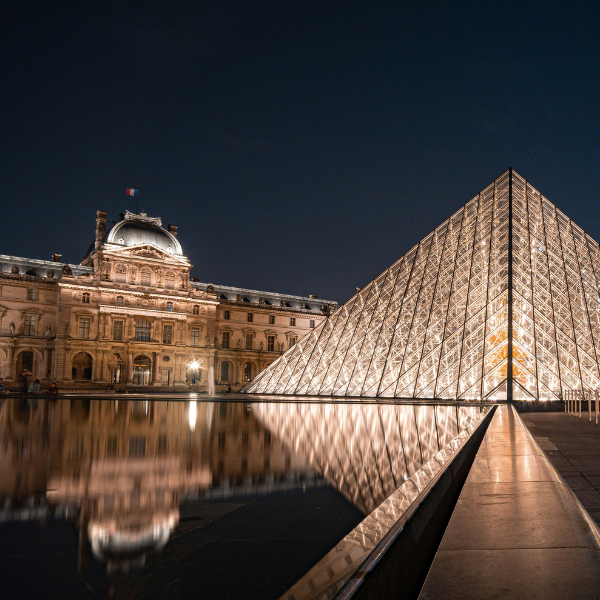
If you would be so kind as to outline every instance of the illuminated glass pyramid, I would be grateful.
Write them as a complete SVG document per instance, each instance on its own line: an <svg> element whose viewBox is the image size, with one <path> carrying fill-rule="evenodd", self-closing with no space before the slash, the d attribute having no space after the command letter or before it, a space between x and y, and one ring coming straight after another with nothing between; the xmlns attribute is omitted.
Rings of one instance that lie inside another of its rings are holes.
<svg viewBox="0 0 600 600"><path fill-rule="evenodd" d="M600 246L512 169L507 171L336 311L326 320L242 389L249 393L358 397L468 399L557 399L565 388L599 387L600 325Z"/></svg>

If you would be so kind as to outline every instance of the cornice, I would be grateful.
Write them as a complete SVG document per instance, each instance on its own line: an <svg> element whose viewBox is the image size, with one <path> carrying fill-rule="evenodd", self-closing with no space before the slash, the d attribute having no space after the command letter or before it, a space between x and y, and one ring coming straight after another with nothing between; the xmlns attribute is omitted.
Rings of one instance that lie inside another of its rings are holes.
<svg viewBox="0 0 600 600"><path fill-rule="evenodd" d="M108 305L99 305L98 309L100 313L109 314L119 314L127 316L146 316L166 318L182 321L187 321L188 314L186 314L168 311L157 310L125 307L119 307Z"/></svg>

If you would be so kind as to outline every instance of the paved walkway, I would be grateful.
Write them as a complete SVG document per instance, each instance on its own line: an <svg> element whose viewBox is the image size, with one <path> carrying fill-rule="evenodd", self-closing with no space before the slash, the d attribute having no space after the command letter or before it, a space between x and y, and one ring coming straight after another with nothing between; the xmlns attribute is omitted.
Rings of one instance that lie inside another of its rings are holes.
<svg viewBox="0 0 600 600"><path fill-rule="evenodd" d="M596 523L600 524L600 425L595 425L595 418L590 424L587 412L582 413L582 418L567 415L563 412L557 413L527 413L519 415L553 465L570 487Z"/></svg>
<svg viewBox="0 0 600 600"><path fill-rule="evenodd" d="M420 595L422 599L508 598L583 599L600 597L600 538L598 530L568 486L564 484L512 406L498 406L479 450Z"/></svg>

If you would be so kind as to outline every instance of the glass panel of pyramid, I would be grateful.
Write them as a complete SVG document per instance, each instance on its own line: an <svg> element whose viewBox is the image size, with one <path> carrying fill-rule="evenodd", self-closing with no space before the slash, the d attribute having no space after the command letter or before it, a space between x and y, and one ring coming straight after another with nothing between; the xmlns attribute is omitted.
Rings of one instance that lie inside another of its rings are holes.
<svg viewBox="0 0 600 600"><path fill-rule="evenodd" d="M560 397L563 390L582 387L595 389L600 385L599 357L600 347L600 246L515 171L509 169L338 309L333 314L241 390L248 393L340 397L490 400L515 399L553 400Z"/></svg>

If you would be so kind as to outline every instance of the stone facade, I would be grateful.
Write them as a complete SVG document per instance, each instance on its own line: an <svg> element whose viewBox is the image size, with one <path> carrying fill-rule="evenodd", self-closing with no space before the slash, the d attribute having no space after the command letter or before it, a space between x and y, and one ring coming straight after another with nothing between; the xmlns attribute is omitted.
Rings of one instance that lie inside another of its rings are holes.
<svg viewBox="0 0 600 600"><path fill-rule="evenodd" d="M208 380L213 379L216 391L240 388L331 313L336 303L311 297L300 297L204 283L190 277L191 263L183 253L174 224L163 229L161 219L128 212L107 232L105 211L97 211L95 242L80 265L62 263L58 254L48 261L0 255L0 371L8 387L23 387L25 377L41 379L43 387L56 380L60 389L142 389L148 386L212 392Z"/></svg>

